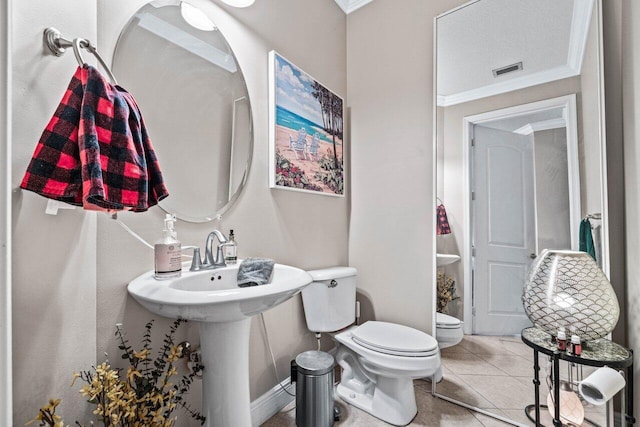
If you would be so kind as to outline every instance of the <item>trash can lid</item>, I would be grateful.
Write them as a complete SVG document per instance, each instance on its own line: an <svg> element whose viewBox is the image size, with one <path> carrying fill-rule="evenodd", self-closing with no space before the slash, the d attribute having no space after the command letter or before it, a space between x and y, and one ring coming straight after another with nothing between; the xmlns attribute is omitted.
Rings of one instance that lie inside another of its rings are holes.
<svg viewBox="0 0 640 427"><path fill-rule="evenodd" d="M310 375L322 375L330 372L334 368L335 362L334 357L327 352L319 351L306 351L298 355L295 360L298 372Z"/></svg>

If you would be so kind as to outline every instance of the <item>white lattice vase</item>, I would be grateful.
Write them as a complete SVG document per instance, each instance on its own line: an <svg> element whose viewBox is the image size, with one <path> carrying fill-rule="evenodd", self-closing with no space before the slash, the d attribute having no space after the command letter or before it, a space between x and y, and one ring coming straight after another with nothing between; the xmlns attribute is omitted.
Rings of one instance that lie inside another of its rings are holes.
<svg viewBox="0 0 640 427"><path fill-rule="evenodd" d="M568 333L576 334L584 341L602 338L614 329L619 317L619 305L613 289L607 278L590 255L585 252L544 250L534 261L525 285L522 299L526 314L535 326L556 337L559 327L564 327Z"/></svg>

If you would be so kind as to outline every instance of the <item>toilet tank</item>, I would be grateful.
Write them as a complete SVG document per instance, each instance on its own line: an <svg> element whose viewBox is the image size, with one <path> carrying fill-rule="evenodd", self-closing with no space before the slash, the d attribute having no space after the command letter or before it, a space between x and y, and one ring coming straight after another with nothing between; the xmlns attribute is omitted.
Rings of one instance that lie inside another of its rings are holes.
<svg viewBox="0 0 640 427"><path fill-rule="evenodd" d="M355 321L356 274L357 270L351 267L333 267L329 268L307 271L313 279L313 282L302 290L303 305L308 329L313 332L330 332L337 331L350 325Z"/></svg>

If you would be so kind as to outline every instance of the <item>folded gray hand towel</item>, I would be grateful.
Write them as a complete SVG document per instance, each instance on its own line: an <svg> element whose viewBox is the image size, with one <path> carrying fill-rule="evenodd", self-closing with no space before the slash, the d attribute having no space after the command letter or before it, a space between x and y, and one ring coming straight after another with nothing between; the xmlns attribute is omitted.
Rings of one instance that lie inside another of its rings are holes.
<svg viewBox="0 0 640 427"><path fill-rule="evenodd" d="M270 259L260 258L247 258L241 262L238 271L237 279L238 287L245 287L261 285L268 283L274 267L274 261Z"/></svg>

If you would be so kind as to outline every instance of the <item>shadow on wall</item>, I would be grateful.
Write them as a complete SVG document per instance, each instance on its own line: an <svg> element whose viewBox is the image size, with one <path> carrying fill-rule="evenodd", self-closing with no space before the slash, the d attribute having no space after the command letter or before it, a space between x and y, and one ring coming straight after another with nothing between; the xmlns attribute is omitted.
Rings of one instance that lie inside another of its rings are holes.
<svg viewBox="0 0 640 427"><path fill-rule="evenodd" d="M359 323L362 324L367 321L372 320L376 320L376 318L372 300L368 293L357 288L356 295L356 300L360 302L360 318Z"/></svg>

